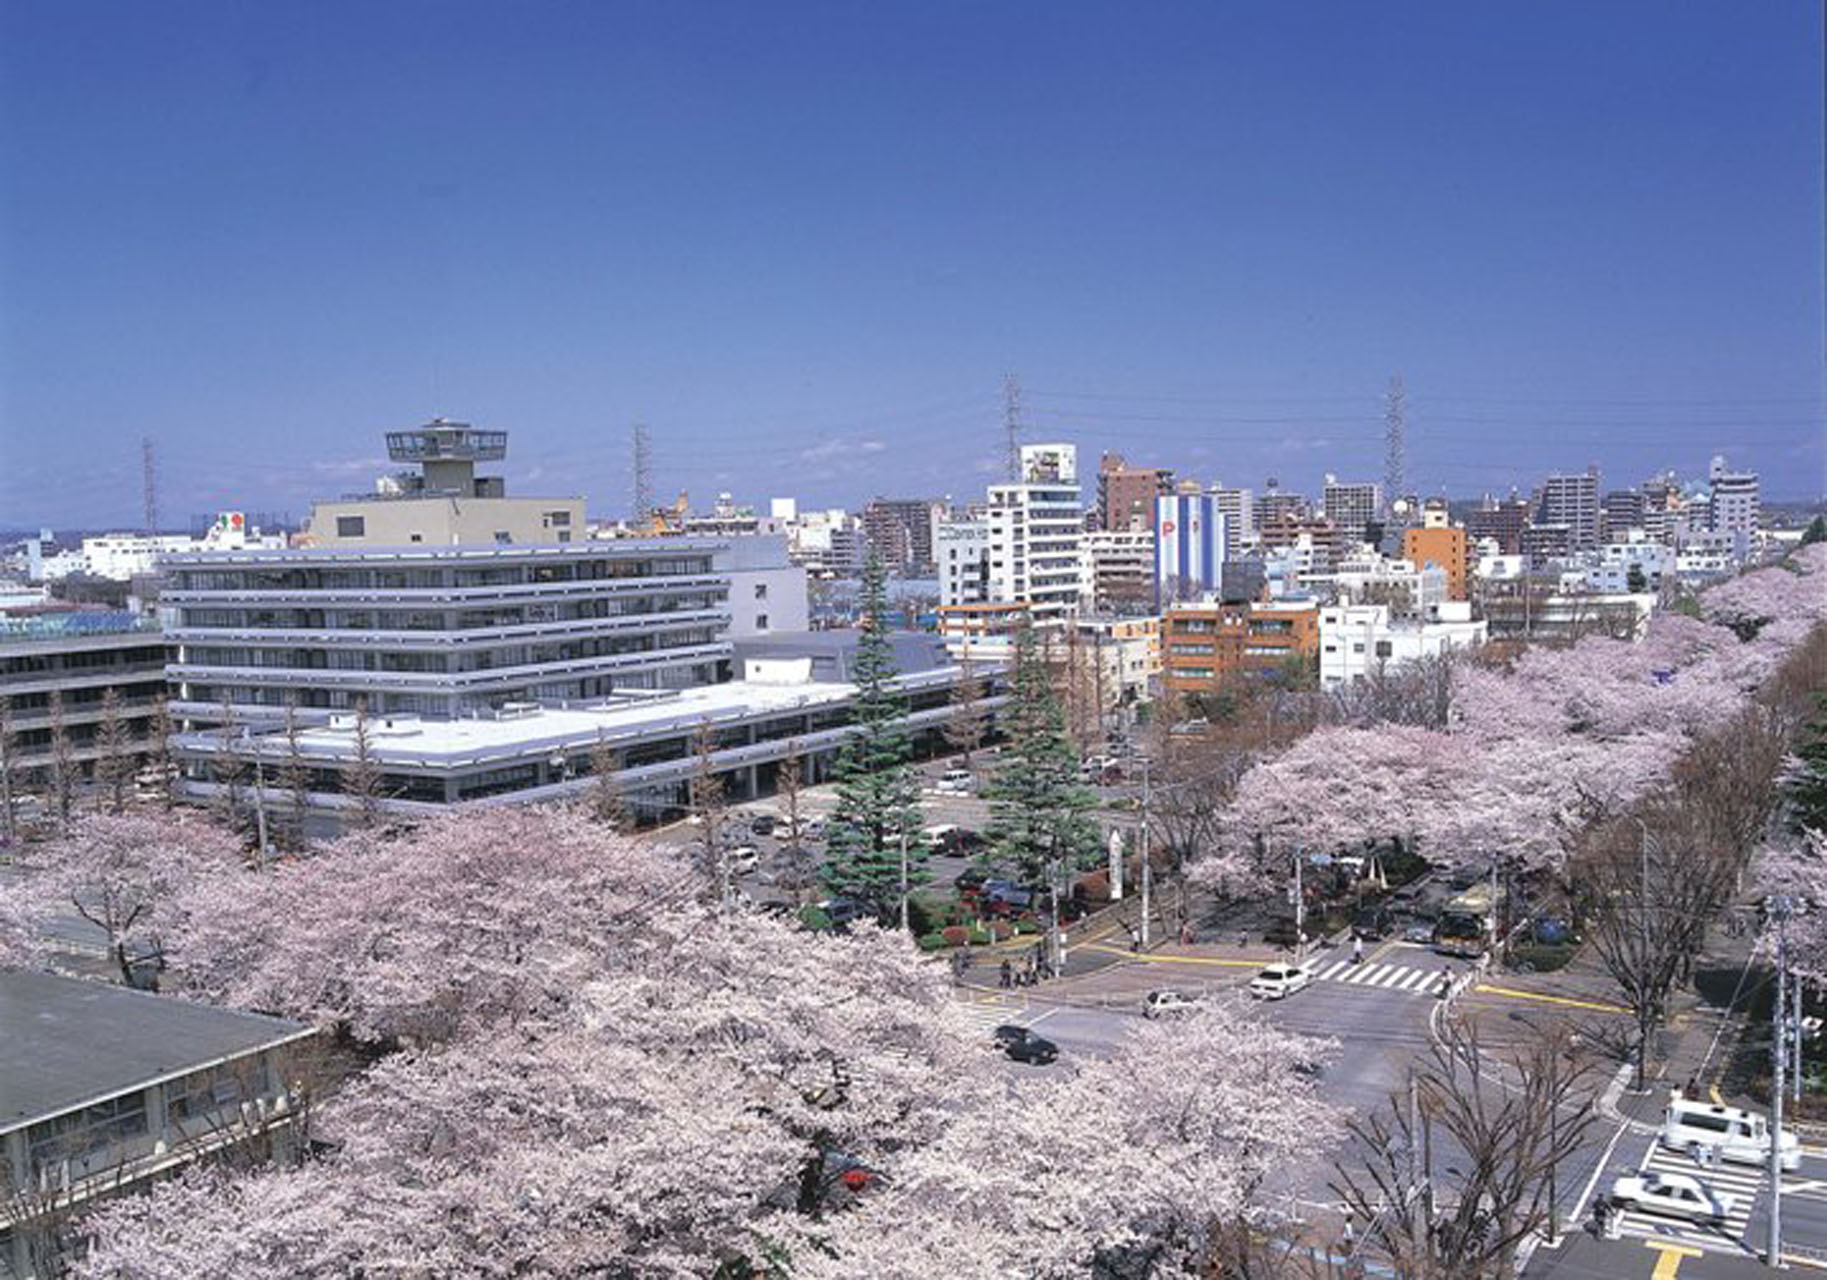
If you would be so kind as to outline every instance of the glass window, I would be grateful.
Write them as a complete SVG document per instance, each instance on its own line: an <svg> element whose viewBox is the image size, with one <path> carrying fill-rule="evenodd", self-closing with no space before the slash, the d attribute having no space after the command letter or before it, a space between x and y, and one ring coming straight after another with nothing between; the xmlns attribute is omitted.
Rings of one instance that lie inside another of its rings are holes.
<svg viewBox="0 0 1827 1280"><path fill-rule="evenodd" d="M342 537L365 537L365 518L361 516L338 516L336 521L337 527L337 536Z"/></svg>

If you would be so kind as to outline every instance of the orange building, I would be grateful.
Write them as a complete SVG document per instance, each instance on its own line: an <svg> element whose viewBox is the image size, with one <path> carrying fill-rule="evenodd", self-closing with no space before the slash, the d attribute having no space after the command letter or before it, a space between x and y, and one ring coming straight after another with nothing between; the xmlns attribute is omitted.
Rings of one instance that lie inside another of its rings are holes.
<svg viewBox="0 0 1827 1280"><path fill-rule="evenodd" d="M1407 529L1404 533L1402 548L1403 556L1421 570L1431 566L1442 568L1446 572L1448 598L1455 601L1466 601L1469 571L1469 542L1464 528L1431 523L1424 527Z"/></svg>
<svg viewBox="0 0 1827 1280"><path fill-rule="evenodd" d="M1163 620L1163 684L1169 692L1210 692L1225 682L1242 676L1264 678L1282 673L1292 656L1315 660L1318 652L1318 609L1312 602L1273 604L1247 603L1205 603L1174 606Z"/></svg>

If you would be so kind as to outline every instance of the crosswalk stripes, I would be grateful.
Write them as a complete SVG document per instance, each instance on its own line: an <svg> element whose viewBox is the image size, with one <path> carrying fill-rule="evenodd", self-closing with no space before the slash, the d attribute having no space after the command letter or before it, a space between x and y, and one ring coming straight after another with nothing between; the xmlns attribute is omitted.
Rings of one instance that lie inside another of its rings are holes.
<svg viewBox="0 0 1827 1280"><path fill-rule="evenodd" d="M996 998L981 1001L958 1002L958 1006L965 1018L973 1027L986 1033L997 1026L1016 1020L1020 1011L1015 1005Z"/></svg>
<svg viewBox="0 0 1827 1280"><path fill-rule="evenodd" d="M1653 1143L1639 1170L1644 1173L1680 1174L1696 1177L1733 1201L1724 1226L1715 1228L1629 1209L1620 1214L1618 1229L1620 1235L1670 1240L1705 1250L1745 1255L1756 1253L1744 1243L1752 1210L1764 1185L1764 1172L1756 1166L1725 1163L1702 1167L1684 1153L1672 1152Z"/></svg>
<svg viewBox="0 0 1827 1280"><path fill-rule="evenodd" d="M1321 967L1315 973L1316 981L1334 981L1342 984L1410 994L1429 994L1439 979L1439 970L1405 965L1380 963L1354 963L1349 960L1339 960Z"/></svg>

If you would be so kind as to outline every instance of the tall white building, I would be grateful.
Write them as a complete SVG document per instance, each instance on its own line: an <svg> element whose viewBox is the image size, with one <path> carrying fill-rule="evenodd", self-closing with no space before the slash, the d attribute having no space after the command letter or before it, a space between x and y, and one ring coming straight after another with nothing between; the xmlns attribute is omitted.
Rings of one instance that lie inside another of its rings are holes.
<svg viewBox="0 0 1827 1280"><path fill-rule="evenodd" d="M1118 530L1094 531L1085 535L1081 565L1081 598L1084 607L1100 614L1133 613L1152 609L1155 598L1156 535L1144 527Z"/></svg>
<svg viewBox="0 0 1827 1280"><path fill-rule="evenodd" d="M940 601L943 606L982 604L990 600L991 534L987 520L940 521L935 530L935 555L940 586Z"/></svg>
<svg viewBox="0 0 1827 1280"><path fill-rule="evenodd" d="M1367 526L1377 520L1383 502L1382 485L1375 483L1340 483L1335 476L1328 474L1325 479L1322 501L1323 513L1340 531L1341 538L1349 542L1360 542L1365 539Z"/></svg>
<svg viewBox="0 0 1827 1280"><path fill-rule="evenodd" d="M1257 539L1253 490L1246 488L1231 488L1215 487L1210 492L1217 510L1223 516L1230 546L1233 550L1254 544Z"/></svg>
<svg viewBox="0 0 1827 1280"><path fill-rule="evenodd" d="M1746 542L1756 537L1760 529L1760 509L1759 478L1756 472L1730 472L1724 456L1713 456L1709 471L1708 527L1715 532L1742 536Z"/></svg>
<svg viewBox="0 0 1827 1280"><path fill-rule="evenodd" d="M990 570L991 597L994 602L1028 604L1030 615L1037 624L1056 622L1078 612L1081 583L1080 562L1084 525L1076 462L1076 447L1069 444L1024 445L1020 452L1020 482L989 486Z"/></svg>
<svg viewBox="0 0 1827 1280"><path fill-rule="evenodd" d="M1321 688L1330 691L1381 670L1390 671L1424 658L1441 656L1451 650L1475 648L1488 639L1488 623L1470 619L1470 604L1450 601L1439 621L1404 623L1392 620L1387 604L1343 604L1322 608L1319 613Z"/></svg>

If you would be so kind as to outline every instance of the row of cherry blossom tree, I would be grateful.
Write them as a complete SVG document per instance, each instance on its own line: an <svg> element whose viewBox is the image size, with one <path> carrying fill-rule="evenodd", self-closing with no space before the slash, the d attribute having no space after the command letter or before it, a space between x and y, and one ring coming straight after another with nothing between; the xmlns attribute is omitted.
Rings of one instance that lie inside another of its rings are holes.
<svg viewBox="0 0 1827 1280"><path fill-rule="evenodd" d="M1739 576L1698 596L1698 616L1659 615L1637 643L1592 635L1564 648L1532 648L1505 667L1462 662L1451 671L1448 721L1439 727L1382 723L1324 725L1242 776L1198 873L1209 884L1240 891L1279 875L1297 848L1329 852L1387 839L1413 842L1435 865L1489 870L1494 863L1515 872L1562 872L1581 834L1598 819L1619 814L1665 783L1679 758L1706 733L1729 723L1813 629L1827 619L1827 553L1813 545L1779 564Z"/></svg>
<svg viewBox="0 0 1827 1280"><path fill-rule="evenodd" d="M1140 1035L1119 1055L1064 1076L1018 1079L960 1015L942 968L922 959L904 936L863 924L841 937L704 901L697 869L607 831L580 810L502 809L437 820L398 834L364 831L263 868L201 815L88 817L68 839L34 850L0 916L0 963L56 963L60 924L74 911L106 931L121 963L157 958L161 990L321 1024L344 1048L341 1083L311 1108L314 1152L297 1164L256 1170L204 1169L91 1215L79 1275L147 1280L202 1274L323 1277L368 1273L564 1276L593 1272L632 1276L1080 1274L1098 1257L1145 1253L1156 1275L1198 1275L1231 1225L1275 1226L1272 1171L1318 1157L1342 1123L1304 1072L1326 1049L1225 1007Z"/></svg>

